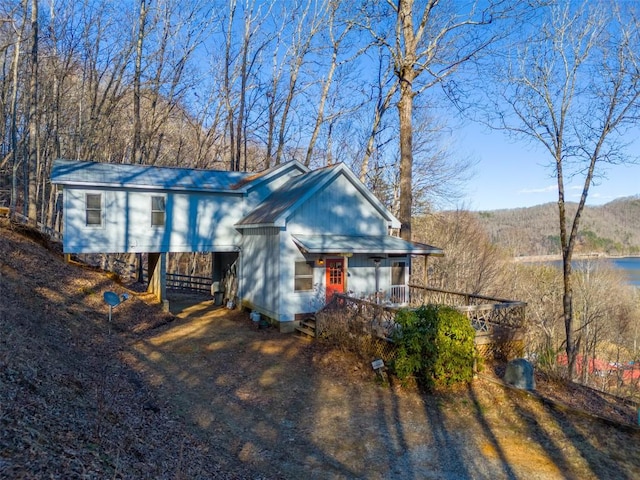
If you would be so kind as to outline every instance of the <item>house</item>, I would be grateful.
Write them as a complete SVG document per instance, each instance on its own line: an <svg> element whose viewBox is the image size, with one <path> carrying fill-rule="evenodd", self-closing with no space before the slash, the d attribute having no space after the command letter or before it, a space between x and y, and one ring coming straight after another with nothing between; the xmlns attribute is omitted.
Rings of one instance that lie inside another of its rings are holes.
<svg viewBox="0 0 640 480"><path fill-rule="evenodd" d="M317 310L336 292L349 292L360 297L383 294L402 303L407 297L410 259L412 255L443 255L442 249L390 236L390 230L399 228L399 222L343 163L311 171L296 161L281 164L260 173L235 172L62 160L55 160L50 181L63 189L63 248L65 253L149 253L150 288L161 299L165 297L166 254L170 252L211 252L213 260L212 282L221 282L225 265L235 264L238 283L237 297L241 304L277 322L283 331L293 330L300 315Z"/></svg>

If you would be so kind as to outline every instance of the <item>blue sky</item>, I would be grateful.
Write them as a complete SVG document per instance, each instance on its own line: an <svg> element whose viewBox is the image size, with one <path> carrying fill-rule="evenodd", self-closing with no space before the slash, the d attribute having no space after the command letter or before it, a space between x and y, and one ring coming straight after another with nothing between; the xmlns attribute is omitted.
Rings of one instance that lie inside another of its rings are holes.
<svg viewBox="0 0 640 480"><path fill-rule="evenodd" d="M491 210L509 208L527 207L557 201L557 185L554 172L544 165L549 161L549 154L536 146L525 142L513 142L502 131L488 132L480 128L469 126L463 129L462 146L464 153L476 161L475 174L466 187L467 194L461 207L472 210ZM616 198L640 194L640 165L607 166L606 177L599 179L597 184L590 187L587 204L592 205L604 204ZM577 180L565 185L566 201L578 201L582 190L582 183ZM640 145L636 145L636 151L640 151Z"/></svg>

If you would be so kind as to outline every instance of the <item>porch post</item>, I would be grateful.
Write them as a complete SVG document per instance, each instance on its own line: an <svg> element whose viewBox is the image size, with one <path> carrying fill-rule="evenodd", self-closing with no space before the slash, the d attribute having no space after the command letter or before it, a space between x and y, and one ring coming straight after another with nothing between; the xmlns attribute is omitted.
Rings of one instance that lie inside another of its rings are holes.
<svg viewBox="0 0 640 480"><path fill-rule="evenodd" d="M344 279L343 277L344 289L344 294L347 295L349 290L348 283L348 268L349 256L351 255L345 254L343 255L344 261L344 269L343 273Z"/></svg>
<svg viewBox="0 0 640 480"><path fill-rule="evenodd" d="M379 300L380 280L379 275L380 277L380 259L376 258L375 260L374 258L375 280L375 295L376 303L380 303Z"/></svg>
<svg viewBox="0 0 640 480"><path fill-rule="evenodd" d="M423 279L423 283L425 287L428 285L428 255L424 255L424 266Z"/></svg>
<svg viewBox="0 0 640 480"><path fill-rule="evenodd" d="M159 302L164 304L166 299L166 253L148 253L148 272L149 282L147 291L156 295Z"/></svg>

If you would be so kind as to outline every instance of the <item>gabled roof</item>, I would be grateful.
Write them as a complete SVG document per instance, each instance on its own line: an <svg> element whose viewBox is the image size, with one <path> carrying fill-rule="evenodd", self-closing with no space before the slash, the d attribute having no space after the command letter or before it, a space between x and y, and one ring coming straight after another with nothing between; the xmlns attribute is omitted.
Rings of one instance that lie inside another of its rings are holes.
<svg viewBox="0 0 640 480"><path fill-rule="evenodd" d="M147 165L113 164L85 161L58 159L53 164L51 180L54 184L95 187L124 187L169 190L219 192L236 192L243 193L284 173L297 172L301 174L310 171L296 160L280 164L258 173L250 172L239 172L172 167L164 167Z"/></svg>
<svg viewBox="0 0 640 480"><path fill-rule="evenodd" d="M410 242L397 237L393 237L388 235L374 236L325 235L301 235L295 234L291 236L294 242L303 253L318 254L345 253L392 254L402 254L425 255L443 256L444 252L439 248L417 242Z"/></svg>
<svg viewBox="0 0 640 480"><path fill-rule="evenodd" d="M389 226L393 228L400 228L400 223L388 210L360 181L342 162L335 165L311 171L290 180L268 197L255 209L239 222L235 226L246 228L254 228L267 226L284 227L288 217L307 200L340 175L344 175L350 182L385 219L389 222Z"/></svg>
<svg viewBox="0 0 640 480"><path fill-rule="evenodd" d="M122 187L143 188L163 190L176 190L218 192L232 192L239 189L233 187L243 180L254 174L246 172L239 172L151 166L147 165L111 164L93 162L58 159L54 161L51 177L51 182L55 184L94 187Z"/></svg>
<svg viewBox="0 0 640 480"><path fill-rule="evenodd" d="M296 160L293 160L273 166L261 172L250 174L246 177L240 180L233 188L236 189L250 190L271 179L274 177L282 175L286 173L297 172L301 174L309 172L309 169Z"/></svg>

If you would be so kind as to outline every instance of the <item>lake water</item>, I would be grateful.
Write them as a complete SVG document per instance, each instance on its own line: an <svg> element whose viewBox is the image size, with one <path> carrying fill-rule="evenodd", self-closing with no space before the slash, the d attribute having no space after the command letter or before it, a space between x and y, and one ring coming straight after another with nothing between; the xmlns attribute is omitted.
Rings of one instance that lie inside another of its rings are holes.
<svg viewBox="0 0 640 480"><path fill-rule="evenodd" d="M640 257L618 257L620 258L603 259L589 260L594 261L610 262L614 267L623 271L627 276L631 285L638 287L640 287ZM579 268L579 264L580 260L573 260L574 267ZM554 261L553 264L561 268L561 261Z"/></svg>
<svg viewBox="0 0 640 480"><path fill-rule="evenodd" d="M624 271L629 278L630 284L635 286L640 287L640 257L623 257L621 258L616 258L610 260L615 267L620 269Z"/></svg>

